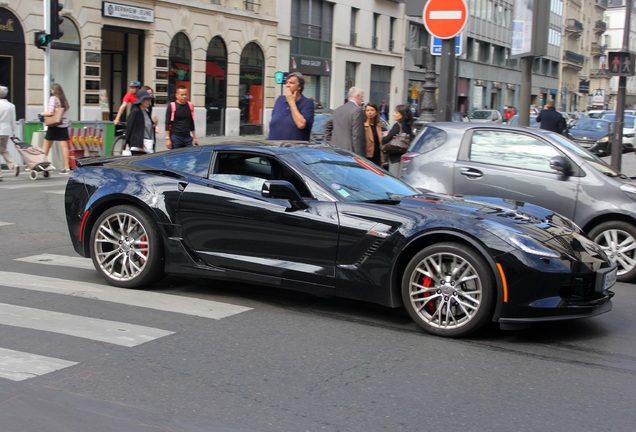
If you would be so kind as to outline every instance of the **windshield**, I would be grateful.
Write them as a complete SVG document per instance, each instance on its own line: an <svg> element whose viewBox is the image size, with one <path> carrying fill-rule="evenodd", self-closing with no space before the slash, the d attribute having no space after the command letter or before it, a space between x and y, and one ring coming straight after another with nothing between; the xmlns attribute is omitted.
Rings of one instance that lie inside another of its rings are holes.
<svg viewBox="0 0 636 432"><path fill-rule="evenodd" d="M572 152L577 154L581 158L583 159L595 169L604 174L614 177L621 176L621 172L596 156L583 149L568 139L561 135L556 133L550 133L551 137L555 140L559 141L562 145Z"/></svg>
<svg viewBox="0 0 636 432"><path fill-rule="evenodd" d="M296 152L291 155L296 161L304 166L322 186L335 193L343 201L357 201L397 199L407 196L417 195L418 191L365 159L345 151L335 149L331 151L327 150L323 151Z"/></svg>
<svg viewBox="0 0 636 432"><path fill-rule="evenodd" d="M580 119L573 125L571 129L574 130L590 131L605 132L609 132L609 121L597 119L587 118L583 118L585 119Z"/></svg>

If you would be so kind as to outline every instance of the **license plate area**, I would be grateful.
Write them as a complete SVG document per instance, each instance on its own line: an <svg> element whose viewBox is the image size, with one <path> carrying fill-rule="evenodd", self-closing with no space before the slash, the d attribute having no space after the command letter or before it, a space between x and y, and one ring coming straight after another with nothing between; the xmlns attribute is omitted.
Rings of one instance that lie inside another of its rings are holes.
<svg viewBox="0 0 636 432"><path fill-rule="evenodd" d="M595 291L598 292L602 292L612 287L616 283L617 279L617 272L619 266L615 265L608 269L604 269L598 272L597 273Z"/></svg>

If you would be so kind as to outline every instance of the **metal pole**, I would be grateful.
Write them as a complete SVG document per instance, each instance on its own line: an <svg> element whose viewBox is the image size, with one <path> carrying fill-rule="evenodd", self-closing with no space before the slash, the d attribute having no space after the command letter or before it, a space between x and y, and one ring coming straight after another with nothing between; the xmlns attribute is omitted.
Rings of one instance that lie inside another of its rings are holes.
<svg viewBox="0 0 636 432"><path fill-rule="evenodd" d="M622 162L622 141L624 118L624 108L626 97L626 76L619 76L619 80L616 103L614 128L612 136L611 149L611 165L621 171ZM632 6L632 0L627 0L626 5L625 20L622 47L622 52L629 52L629 41Z"/></svg>
<svg viewBox="0 0 636 432"><path fill-rule="evenodd" d="M437 121L450 121L452 118L452 113L455 103L454 90L456 79L455 73L456 67L455 68L456 60L455 51L456 39L454 38L442 40L442 53L440 67L440 75L439 98L437 106Z"/></svg>
<svg viewBox="0 0 636 432"><path fill-rule="evenodd" d="M521 74L521 78L519 100L519 120L518 124L522 126L529 126L529 117L530 119L529 111L531 95L532 68L534 61L534 56L530 56L528 57L524 57L520 59Z"/></svg>
<svg viewBox="0 0 636 432"><path fill-rule="evenodd" d="M50 70L51 48L52 40L45 48L44 65L43 88L44 95L43 100L44 111L48 111L48 103L50 95ZM44 20L44 31L49 35L51 31L50 24L51 0L43 0L44 8L44 14L43 12Z"/></svg>

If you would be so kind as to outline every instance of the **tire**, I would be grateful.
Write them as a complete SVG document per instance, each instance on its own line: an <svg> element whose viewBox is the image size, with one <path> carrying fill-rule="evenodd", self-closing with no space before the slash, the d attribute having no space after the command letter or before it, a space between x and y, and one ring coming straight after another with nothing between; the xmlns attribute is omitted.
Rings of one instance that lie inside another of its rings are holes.
<svg viewBox="0 0 636 432"><path fill-rule="evenodd" d="M38 176L38 172L34 170L31 170L29 173L29 178L32 180L37 180Z"/></svg>
<svg viewBox="0 0 636 432"><path fill-rule="evenodd" d="M123 136L119 136L115 138L111 151L112 156L121 156L123 150L125 146L125 137Z"/></svg>
<svg viewBox="0 0 636 432"><path fill-rule="evenodd" d="M593 228L589 233L590 238L602 247L612 262L618 263L618 270L617 277L618 281L625 282L633 281L636 277L636 227L626 222L618 221L609 221L601 224Z"/></svg>
<svg viewBox="0 0 636 432"><path fill-rule="evenodd" d="M414 256L406 268L402 282L402 299L408 313L415 322L427 332L440 336L451 337L459 337L467 335L481 328L492 318L495 302L495 281L491 271L483 257L475 250L462 244L448 242L429 246Z"/></svg>
<svg viewBox="0 0 636 432"><path fill-rule="evenodd" d="M164 262L162 240L156 225L147 214L135 207L127 205L121 205L109 209L100 215L92 229L90 239L91 256L96 269L109 283L115 286L129 288L138 288L148 284L162 277Z"/></svg>

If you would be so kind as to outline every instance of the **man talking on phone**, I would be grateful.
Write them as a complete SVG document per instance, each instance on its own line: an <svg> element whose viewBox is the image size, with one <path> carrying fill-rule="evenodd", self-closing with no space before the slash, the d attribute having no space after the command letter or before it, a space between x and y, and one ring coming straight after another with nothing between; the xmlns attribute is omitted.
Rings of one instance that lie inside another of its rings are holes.
<svg viewBox="0 0 636 432"><path fill-rule="evenodd" d="M287 77L285 84L285 94L277 98L272 114L272 116L269 126L269 132L268 139L273 140L294 140L309 141L314 118L314 102L302 94L304 88L305 82L303 75L298 72L291 72Z"/></svg>

